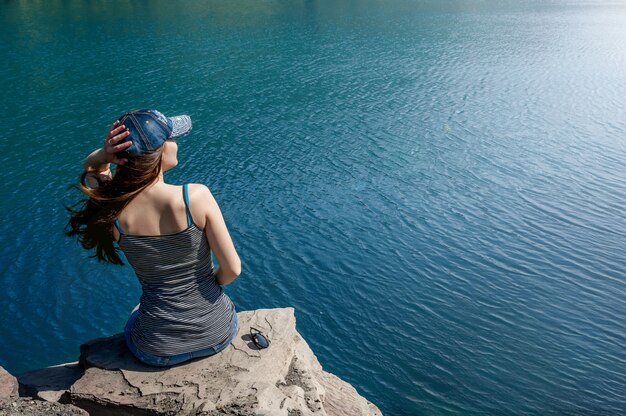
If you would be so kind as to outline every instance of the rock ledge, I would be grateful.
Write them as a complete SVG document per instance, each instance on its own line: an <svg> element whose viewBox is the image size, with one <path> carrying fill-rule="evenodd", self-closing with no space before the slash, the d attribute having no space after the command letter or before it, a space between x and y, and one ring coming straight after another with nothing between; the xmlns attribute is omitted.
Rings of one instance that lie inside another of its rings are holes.
<svg viewBox="0 0 626 416"><path fill-rule="evenodd" d="M42 400L72 405L66 412L83 409L91 415L232 415L337 416L382 415L377 407L358 394L352 386L335 376L324 371L308 345L296 330L293 308L283 308L239 312L239 332L229 347L215 356L197 359L175 366L159 368L147 366L135 359L126 346L122 334L90 341L82 345L79 362L32 371L17 376L20 386L20 396L29 396ZM272 340L269 348L259 351L250 340L249 331L251 326L261 330ZM11 414L11 400L6 399L0 414Z"/></svg>

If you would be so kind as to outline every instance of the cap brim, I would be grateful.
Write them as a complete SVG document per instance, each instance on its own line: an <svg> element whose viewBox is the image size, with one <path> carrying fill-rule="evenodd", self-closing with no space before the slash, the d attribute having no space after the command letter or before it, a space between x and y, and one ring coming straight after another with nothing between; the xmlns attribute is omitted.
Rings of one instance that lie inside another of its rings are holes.
<svg viewBox="0 0 626 416"><path fill-rule="evenodd" d="M183 136L191 131L192 127L192 123L190 117L186 115L178 115L180 116L169 117L169 119L172 123L172 130L171 137L175 138Z"/></svg>

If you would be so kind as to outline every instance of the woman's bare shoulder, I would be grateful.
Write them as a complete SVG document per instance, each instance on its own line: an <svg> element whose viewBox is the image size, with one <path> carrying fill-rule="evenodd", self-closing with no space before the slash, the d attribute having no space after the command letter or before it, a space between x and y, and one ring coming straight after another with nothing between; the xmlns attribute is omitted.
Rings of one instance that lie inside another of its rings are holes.
<svg viewBox="0 0 626 416"><path fill-rule="evenodd" d="M188 189L191 195L192 192L210 192L210 191L207 185L199 183L189 183L188 185Z"/></svg>
<svg viewBox="0 0 626 416"><path fill-rule="evenodd" d="M206 200L208 198L213 198L210 189L205 184L195 183L188 183L188 193L190 202L195 201L201 202Z"/></svg>
<svg viewBox="0 0 626 416"><path fill-rule="evenodd" d="M193 216L198 219L202 218L202 223L197 225L205 225L205 219L210 217L215 214L216 211L219 212L219 207L208 186L196 183L190 183L188 186L188 191L190 207Z"/></svg>

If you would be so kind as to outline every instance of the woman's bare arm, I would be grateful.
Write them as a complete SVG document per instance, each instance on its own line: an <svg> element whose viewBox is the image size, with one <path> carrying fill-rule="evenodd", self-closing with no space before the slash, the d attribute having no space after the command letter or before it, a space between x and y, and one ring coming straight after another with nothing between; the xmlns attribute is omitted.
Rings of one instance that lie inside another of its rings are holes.
<svg viewBox="0 0 626 416"><path fill-rule="evenodd" d="M190 206L200 208L192 210L195 212L202 212L202 218L204 227L206 236L211 248L216 256L219 266L215 272L217 283L224 286L237 278L241 272L241 262L230 236L220 209L215 199L208 188L204 185L194 184L190 187Z"/></svg>
<svg viewBox="0 0 626 416"><path fill-rule="evenodd" d="M86 180L89 186L93 188L98 186L98 180L102 181L103 180L111 179L110 163L105 160L103 153L103 149L100 148L93 151L84 161L84 169L87 173Z"/></svg>
<svg viewBox="0 0 626 416"><path fill-rule="evenodd" d="M124 125L120 125L118 120L111 127L109 132L106 137L102 148L97 149L90 153L84 161L84 169L88 174L86 178L90 186L97 186L97 178L101 180L106 179L110 179L111 175L110 166L111 163L122 165L128 160L117 158L116 153L131 146L132 142L116 144L121 140L128 136L129 132Z"/></svg>

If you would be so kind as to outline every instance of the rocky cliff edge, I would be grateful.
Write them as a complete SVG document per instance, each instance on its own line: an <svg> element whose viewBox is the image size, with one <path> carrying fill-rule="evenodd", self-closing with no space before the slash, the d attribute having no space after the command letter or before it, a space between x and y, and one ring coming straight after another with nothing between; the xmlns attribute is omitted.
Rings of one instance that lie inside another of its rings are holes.
<svg viewBox="0 0 626 416"><path fill-rule="evenodd" d="M283 308L239 312L239 331L229 347L215 356L197 359L175 366L159 368L147 366L136 360L125 345L123 334L93 340L82 345L78 362L40 369L17 375L17 381L0 367L0 377L5 388L0 389L0 415L36 415L40 414L79 415L196 415L210 416L227 415L341 416L382 415L376 406L361 396L350 384L323 370L313 352L297 331L293 308ZM271 341L270 348L258 350L251 340L249 333L250 327L259 328ZM21 399L17 397L18 382Z"/></svg>

